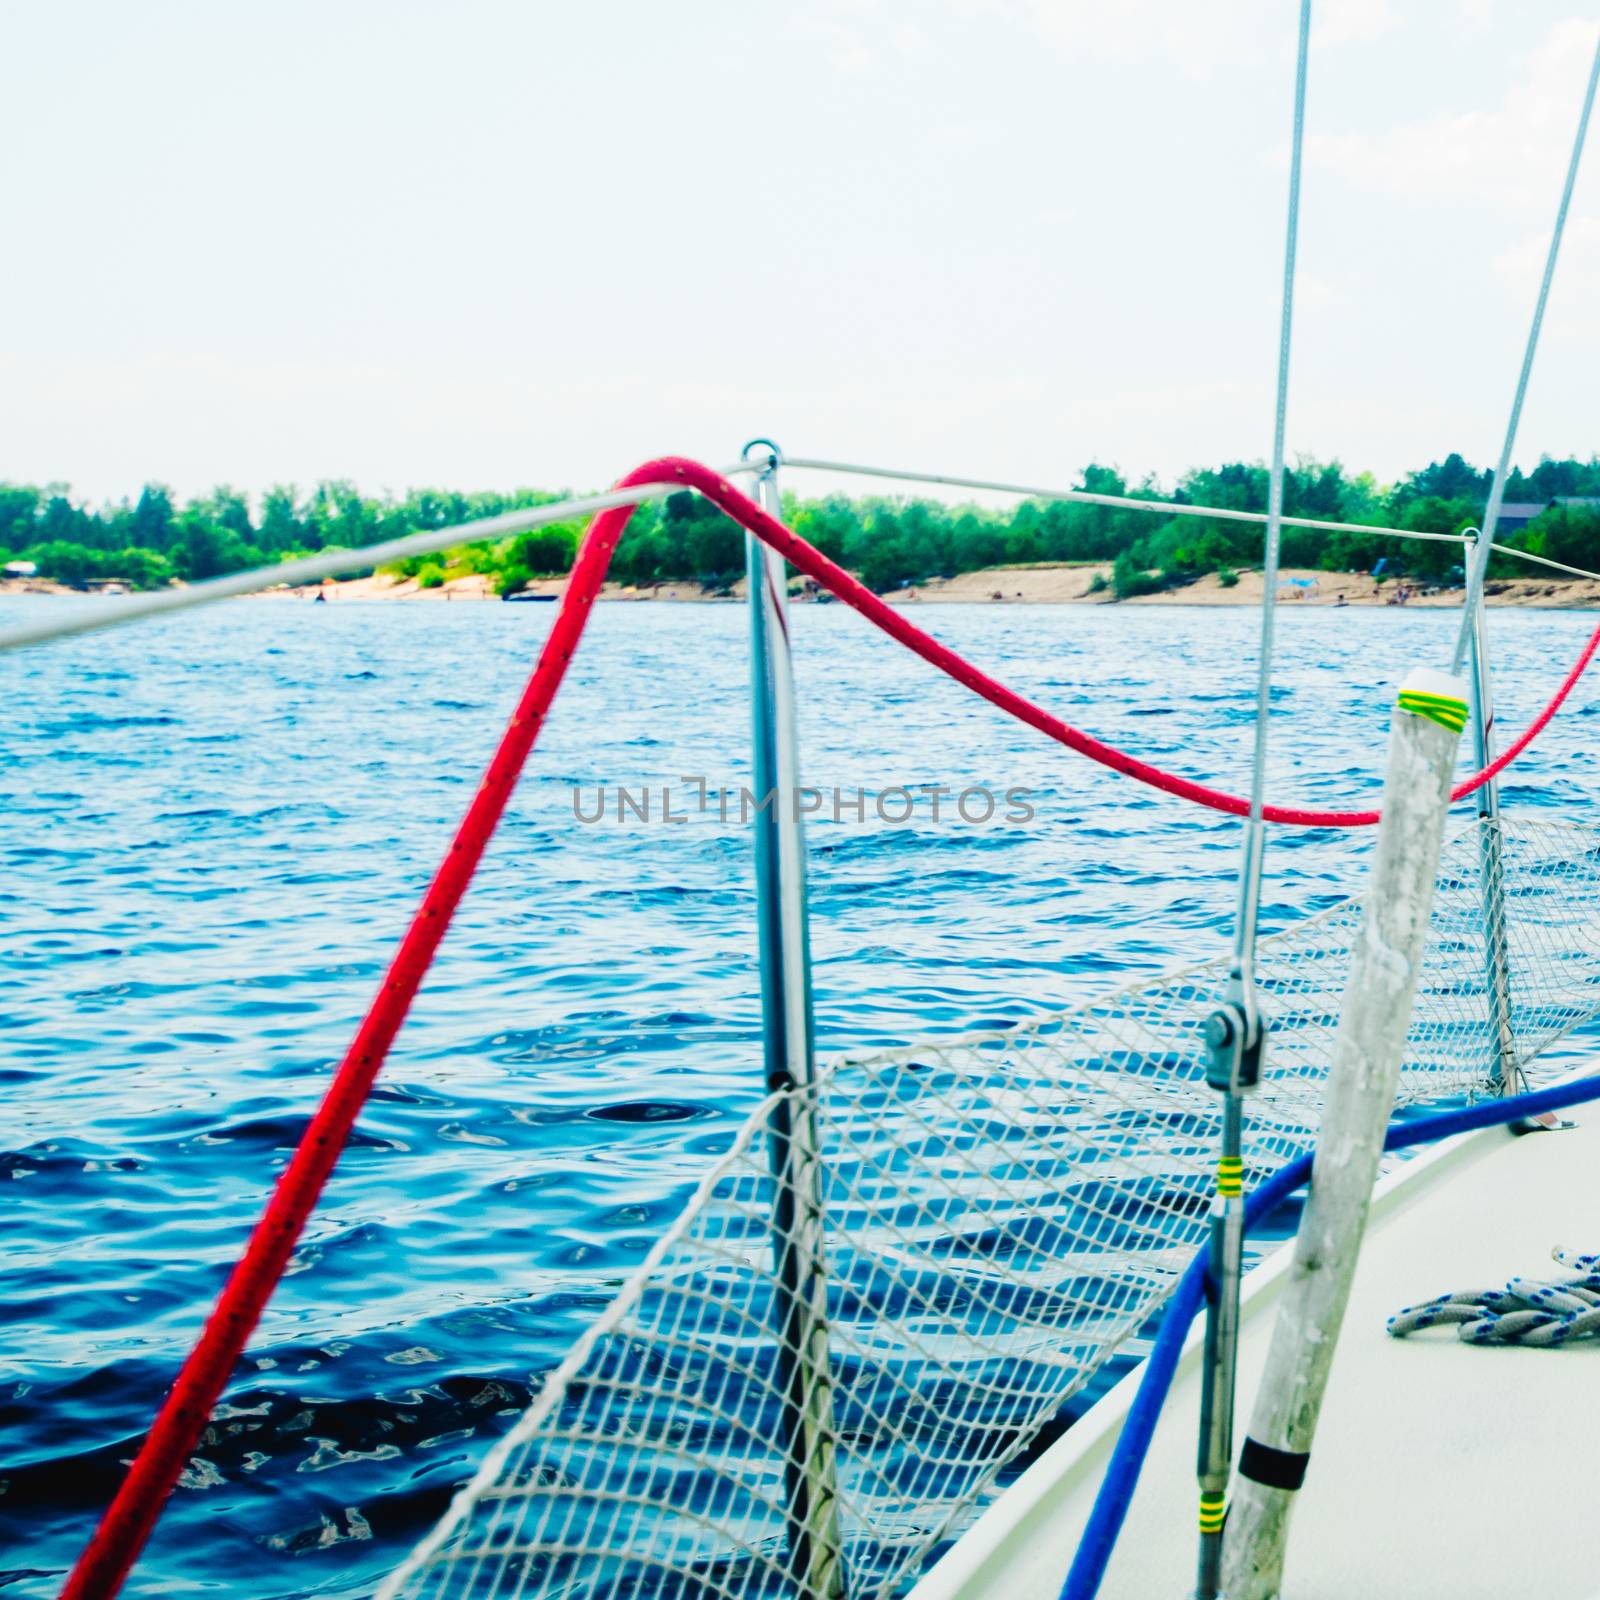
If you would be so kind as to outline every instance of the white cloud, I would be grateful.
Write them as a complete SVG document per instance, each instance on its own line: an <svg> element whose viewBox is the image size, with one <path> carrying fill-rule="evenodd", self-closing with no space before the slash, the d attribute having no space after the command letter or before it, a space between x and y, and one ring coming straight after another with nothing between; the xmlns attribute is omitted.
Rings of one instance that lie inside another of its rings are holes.
<svg viewBox="0 0 1600 1600"><path fill-rule="evenodd" d="M1387 35L1404 21L1391 0L1321 0L1313 15L1312 49L1349 44L1370 43Z"/></svg>
<svg viewBox="0 0 1600 1600"><path fill-rule="evenodd" d="M1064 59L1116 64L1138 64L1153 60L1167 61L1187 77L1206 77L1219 66L1250 64L1260 59L1264 49L1289 38L1284 7L1270 0L1237 0L1215 5L1173 4L1168 0L1045 0L967 0L961 8L970 12L982 10L1008 17L1028 30Z"/></svg>
<svg viewBox="0 0 1600 1600"><path fill-rule="evenodd" d="M1290 60L1295 45L1298 10L1286 0L1212 0L1202 5L1190 0L944 0L944 12L952 19L982 25L1009 21L1064 61L1108 65L1159 64L1191 79L1203 79L1222 69L1234 71ZM874 73L889 59L928 50L929 38L920 26L893 15L880 0L824 0L796 13L786 29L794 37L820 45L836 72L854 77ZM1394 0L1319 0L1314 11L1313 50L1371 43L1386 36L1406 20ZM1471 8L1485 0L1459 0Z"/></svg>
<svg viewBox="0 0 1600 1600"><path fill-rule="evenodd" d="M869 77L877 73L886 61L925 54L930 48L929 36L918 23L890 14L879 0L823 0L796 11L785 25L786 36L820 46L835 73L845 77Z"/></svg>
<svg viewBox="0 0 1600 1600"><path fill-rule="evenodd" d="M1403 123L1373 133L1314 134L1307 140L1311 162L1362 190L1399 196L1418 206L1463 202L1501 216L1520 216L1553 208L1566 167L1595 40L1595 23L1576 17L1553 25L1538 48L1523 59L1497 105Z"/></svg>
<svg viewBox="0 0 1600 1600"><path fill-rule="evenodd" d="M813 6L794 13L784 31L793 38L820 46L835 74L848 77L866 76L875 70L878 60L878 49L871 24L874 19L867 8L846 3Z"/></svg>
<svg viewBox="0 0 1600 1600"><path fill-rule="evenodd" d="M1356 304L1357 299L1350 285L1341 278L1300 269L1296 274L1295 305L1297 312L1323 313L1346 309Z"/></svg>
<svg viewBox="0 0 1600 1600"><path fill-rule="evenodd" d="M1283 0L1215 0L1202 6L1189 0L967 0L947 0L953 14L970 18L1002 16L1025 28L1064 60L1126 65L1159 62L1190 78L1207 78L1220 69L1246 68L1291 57L1296 39L1297 9ZM1313 49L1369 43L1388 34L1405 20L1393 0L1320 0L1314 12Z"/></svg>
<svg viewBox="0 0 1600 1600"><path fill-rule="evenodd" d="M1600 304L1588 290L1600 277L1600 216L1572 217L1565 234L1542 335L1542 347L1600 341ZM1492 271L1510 303L1522 315L1531 317L1550 244L1548 230L1532 231L1492 258Z"/></svg>

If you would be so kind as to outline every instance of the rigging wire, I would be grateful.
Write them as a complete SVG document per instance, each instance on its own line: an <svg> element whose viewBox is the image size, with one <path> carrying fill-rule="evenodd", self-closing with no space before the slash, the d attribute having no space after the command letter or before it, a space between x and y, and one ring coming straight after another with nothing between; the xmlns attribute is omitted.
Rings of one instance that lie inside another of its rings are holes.
<svg viewBox="0 0 1600 1600"><path fill-rule="evenodd" d="M1267 513L1242 509L1210 507L1188 502L1168 501L1025 484L1007 480L986 479L857 464L826 459L785 455L781 461L785 468L822 471L890 480L1019 495L1026 498L1081 504L1148 513L1263 524L1268 521ZM1280 516L1281 526L1365 534L1422 541L1465 544L1465 535L1291 516Z"/></svg>
<svg viewBox="0 0 1600 1600"><path fill-rule="evenodd" d="M575 497L434 530L426 530L366 547L333 549L187 585L86 607L63 617L53 617L0 630L0 653L81 635L284 585L311 583L480 540L504 537L531 529L665 497L678 491L671 483L658 483L619 488L595 495ZM739 463L723 469L724 478L757 471L757 464Z"/></svg>
<svg viewBox="0 0 1600 1600"><path fill-rule="evenodd" d="M1207 1307L1197 1461L1199 1524L1195 1591L1197 1600L1215 1600L1220 1594L1227 1492L1232 1466L1240 1288L1245 1217L1242 1176L1244 1095L1259 1082L1266 1030L1256 992L1256 946L1265 846L1265 795L1279 562L1282 530L1285 445L1301 191L1311 0L1301 0L1295 73L1293 122L1276 383L1274 431L1263 561L1262 623L1249 810L1242 846L1232 955L1225 999L1206 1022L1207 1083L1222 1094L1223 1115L1215 1192L1210 1213L1208 1254L1212 1277Z"/></svg>
<svg viewBox="0 0 1600 1600"><path fill-rule="evenodd" d="M1453 656L1452 673L1460 674L1466 659L1491 548L1499 519L1516 436L1568 216L1600 77L1600 37L1597 43L1550 242L1541 283L1506 430L1483 521L1481 537L1467 579L1461 622Z"/></svg>
<svg viewBox="0 0 1600 1600"><path fill-rule="evenodd" d="M1256 727L1251 780L1249 833L1241 875L1240 910L1235 934L1234 961L1236 975L1249 988L1255 948L1264 834L1263 822L1276 613L1276 594L1283 515L1283 480L1295 277L1298 239L1311 0L1302 0L1294 97L1294 109L1273 444L1263 570L1262 633L1258 674Z"/></svg>

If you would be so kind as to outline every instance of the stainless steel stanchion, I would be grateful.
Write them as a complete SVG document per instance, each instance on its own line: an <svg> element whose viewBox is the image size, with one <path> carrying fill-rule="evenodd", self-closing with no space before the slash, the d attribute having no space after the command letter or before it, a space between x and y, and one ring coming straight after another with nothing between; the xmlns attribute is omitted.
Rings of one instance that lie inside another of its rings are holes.
<svg viewBox="0 0 1600 1600"><path fill-rule="evenodd" d="M837 1512L836 1448L829 1362L820 1140L816 1098L804 846L784 561L775 551L747 533L751 655L755 853L765 1072L768 1089L782 1094L773 1114L769 1143L774 1188L773 1239L776 1273L775 1314L790 1572L804 1600L837 1600L845 1588ZM744 452L766 451L757 491L762 508L779 517L778 450L766 440L756 440Z"/></svg>

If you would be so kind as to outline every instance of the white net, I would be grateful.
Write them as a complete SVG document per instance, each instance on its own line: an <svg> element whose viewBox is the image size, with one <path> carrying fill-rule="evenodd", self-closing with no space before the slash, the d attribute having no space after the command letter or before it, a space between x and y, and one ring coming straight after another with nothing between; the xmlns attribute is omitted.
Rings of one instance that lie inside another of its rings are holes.
<svg viewBox="0 0 1600 1600"><path fill-rule="evenodd" d="M1204 1239L1221 1111L1203 1078L1202 1025L1224 988L1223 961L1156 978L1016 1029L953 1037L823 1066L812 1104L764 1100L649 1258L575 1348L383 1594L465 1600L533 1594L592 1600L901 1593L972 1519L1026 1454L1060 1430L1080 1392L1141 1334ZM1474 823L1446 847L1401 1085L1402 1106L1492 1093L1505 1052L1519 1071L1567 1031L1600 1015L1600 834L1563 825ZM1247 1104L1247 1186L1312 1145L1360 906L1347 900L1260 944L1260 990L1272 1031L1263 1083ZM777 1303L768 1140L775 1119L816 1114L821 1175L799 1222L793 1301ZM1482 908L1483 873L1504 874L1509 980L1497 1015Z"/></svg>

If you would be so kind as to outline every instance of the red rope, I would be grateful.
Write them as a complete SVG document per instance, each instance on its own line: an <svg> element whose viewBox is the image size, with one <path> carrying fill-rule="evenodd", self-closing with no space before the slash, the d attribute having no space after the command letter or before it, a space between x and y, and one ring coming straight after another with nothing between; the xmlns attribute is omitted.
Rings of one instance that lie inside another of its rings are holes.
<svg viewBox="0 0 1600 1600"><path fill-rule="evenodd" d="M669 458L655 466L668 468L780 553L792 564L926 661L1004 711L1090 759L1165 792L1225 813L1249 815L1249 800L1160 769L1075 728L995 680L920 629L849 574L709 470L694 463ZM1566 678L1536 720L1502 756L1452 790L1452 801L1473 793L1518 757L1556 714L1600 646L1599 625ZM1262 815L1270 822L1304 826L1352 827L1373 825L1380 819L1378 810L1345 811L1267 804Z"/></svg>
<svg viewBox="0 0 1600 1600"><path fill-rule="evenodd" d="M388 973L253 1234L120 1488L67 1582L61 1600L101 1600L116 1593L160 1513L289 1259L504 810L583 632L631 507L600 512L585 534L552 631L482 782L394 958ZM811 577L918 655L1016 718L1114 770L1213 809L1245 815L1247 801L1158 769L1075 729L1007 688L920 630L844 571L705 467L678 457L650 462L620 481L619 487L672 481L697 490ZM1502 757L1454 791L1455 798L1471 792L1515 759L1548 723L1600 646L1600 627L1543 713ZM1268 806L1268 820L1309 825L1352 826L1376 822L1378 812L1343 812Z"/></svg>
<svg viewBox="0 0 1600 1600"><path fill-rule="evenodd" d="M1597 626L1563 682L1541 712L1516 740L1499 756L1478 772L1455 787L1450 795L1453 802L1476 791L1516 760L1545 728L1560 708L1600 647L1600 626Z"/></svg>
<svg viewBox="0 0 1600 1600"><path fill-rule="evenodd" d="M631 507L599 513L586 533L558 614L530 680L475 795L375 998L234 1271L111 1505L63 1589L63 1600L98 1600L117 1593L207 1421L290 1256L502 814L583 631ZM657 481L661 475L654 463L623 480L623 485Z"/></svg>

